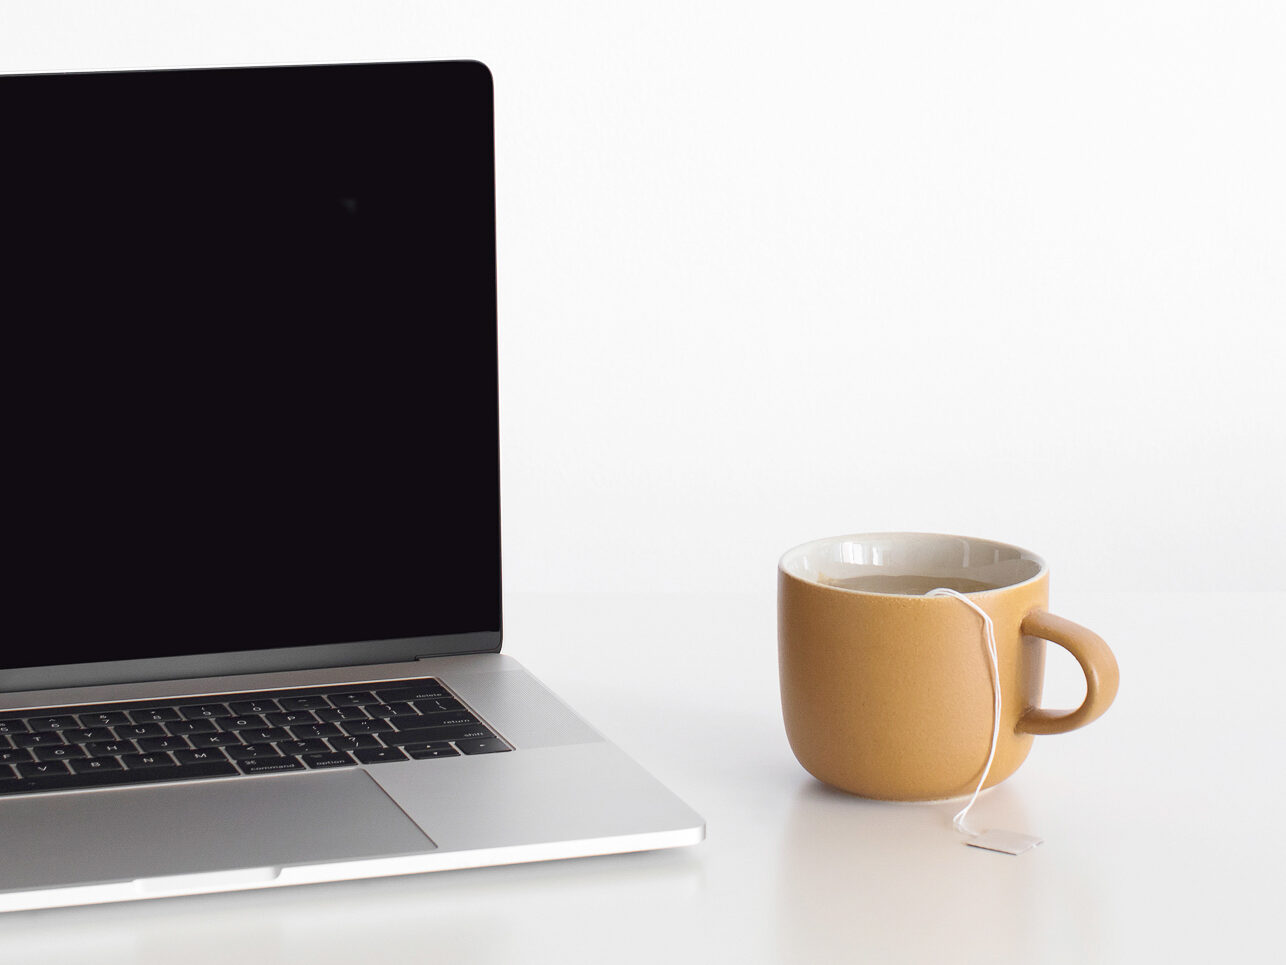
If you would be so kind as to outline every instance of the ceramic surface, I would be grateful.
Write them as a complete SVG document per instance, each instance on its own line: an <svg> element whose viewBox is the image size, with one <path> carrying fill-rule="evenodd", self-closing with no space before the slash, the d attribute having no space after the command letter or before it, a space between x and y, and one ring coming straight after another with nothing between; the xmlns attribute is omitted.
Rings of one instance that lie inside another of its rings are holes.
<svg viewBox="0 0 1286 965"><path fill-rule="evenodd" d="M1000 736L986 787L1010 777L1028 755L1034 735L1060 733L1080 727L1102 714L1115 698L1120 674L1107 643L1090 631L1048 612L1048 567L1030 551L992 541L933 534L854 534L807 543L784 554L778 573L779 666L783 712L789 744L800 763L822 782L865 797L893 800L936 800L970 793L981 776L989 751L994 719L991 675L981 618L959 599L846 588L882 579L989 585L968 595L994 622L1002 700ZM1087 676L1087 696L1080 707L1068 712L1040 709L1046 639L1072 652Z"/></svg>

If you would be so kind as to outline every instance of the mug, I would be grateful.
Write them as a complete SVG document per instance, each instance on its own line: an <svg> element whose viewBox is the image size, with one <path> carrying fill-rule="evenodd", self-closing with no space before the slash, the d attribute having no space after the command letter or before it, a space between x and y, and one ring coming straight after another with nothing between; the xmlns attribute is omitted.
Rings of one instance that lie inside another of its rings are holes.
<svg viewBox="0 0 1286 965"><path fill-rule="evenodd" d="M822 782L863 797L902 801L938 800L972 793L982 775L991 745L995 713L992 674L981 617L958 598L922 595L940 586L958 591L982 608L993 620L1001 695L1001 719L995 756L985 786L993 786L1011 775L1028 755L1034 735L1065 733L1089 723L1107 710L1118 690L1119 671L1111 650L1098 635L1048 611L1048 567L1040 557L1024 549L994 541L938 534L877 533L842 536L805 543L783 554L778 567L779 667L783 716L790 747L803 767ZM1076 658L1085 674L1087 689L1082 706L1066 712L1040 708L1046 640L1064 647Z"/></svg>

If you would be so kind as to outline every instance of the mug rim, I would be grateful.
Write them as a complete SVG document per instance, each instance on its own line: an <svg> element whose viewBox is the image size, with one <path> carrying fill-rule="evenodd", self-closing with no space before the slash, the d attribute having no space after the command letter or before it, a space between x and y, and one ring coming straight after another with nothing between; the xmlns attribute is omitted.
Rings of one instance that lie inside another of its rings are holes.
<svg viewBox="0 0 1286 965"><path fill-rule="evenodd" d="M931 597L848 588L822 582L789 571L786 567L788 559L801 555L806 551L846 541L856 541L878 539L893 539L909 537L949 540L963 540L1016 551L1022 558L1037 563L1038 569L1033 575L1021 581L984 590L964 591L963 595L974 596L1007 591L1031 584L1048 574L1048 565L1044 558L1023 547L997 540L952 534L911 531L890 531L886 532L870 532L838 535L811 540L797 545L785 551L778 559L778 571L781 575L821 589L862 596L881 597L892 597L906 599L935 599Z"/></svg>

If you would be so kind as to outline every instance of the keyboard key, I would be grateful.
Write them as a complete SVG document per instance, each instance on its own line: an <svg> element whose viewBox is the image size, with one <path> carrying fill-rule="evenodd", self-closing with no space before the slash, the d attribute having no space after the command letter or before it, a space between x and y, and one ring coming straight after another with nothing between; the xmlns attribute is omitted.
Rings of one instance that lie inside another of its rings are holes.
<svg viewBox="0 0 1286 965"><path fill-rule="evenodd" d="M23 748L18 748L0 751L0 766L25 762L34 760L32 752Z"/></svg>
<svg viewBox="0 0 1286 965"><path fill-rule="evenodd" d="M231 759L240 761L270 757L274 758L282 756L272 744L248 744L229 747L226 752Z"/></svg>
<svg viewBox="0 0 1286 965"><path fill-rule="evenodd" d="M268 725L264 718L258 715L240 715L220 718L215 721L223 731L234 731L264 728Z"/></svg>
<svg viewBox="0 0 1286 965"><path fill-rule="evenodd" d="M391 734L381 735L384 743L393 746L424 742L449 740L459 742L460 740L494 738L495 736L489 729L479 724L413 729Z"/></svg>
<svg viewBox="0 0 1286 965"><path fill-rule="evenodd" d="M284 728L269 727L249 730L242 730L237 732L245 743L256 743L286 741L291 739L291 734Z"/></svg>
<svg viewBox="0 0 1286 965"><path fill-rule="evenodd" d="M6 764L0 764L0 783L1 783L7 780L16 780L18 776L14 768Z"/></svg>
<svg viewBox="0 0 1286 965"><path fill-rule="evenodd" d="M285 727L319 722L316 716L310 711L283 711L264 715L269 725L280 727Z"/></svg>
<svg viewBox="0 0 1286 965"><path fill-rule="evenodd" d="M127 715L123 712L117 711L84 713L77 715L83 728L108 727L123 724L127 724L131 722Z"/></svg>
<svg viewBox="0 0 1286 965"><path fill-rule="evenodd" d="M320 753L306 755L301 758L309 768L320 769L347 766L352 766L356 763L349 754L338 752Z"/></svg>
<svg viewBox="0 0 1286 965"><path fill-rule="evenodd" d="M405 686L394 689L376 691L382 703L388 704L400 702L412 702L439 698L450 697L450 693L435 680L431 679L426 679L421 681L403 682Z"/></svg>
<svg viewBox="0 0 1286 965"><path fill-rule="evenodd" d="M122 765L115 757L99 757L74 760L69 763L74 773L81 774L124 770Z"/></svg>
<svg viewBox="0 0 1286 965"><path fill-rule="evenodd" d="M25 721L17 718L0 718L0 735L7 735L27 732L29 729Z"/></svg>
<svg viewBox="0 0 1286 965"><path fill-rule="evenodd" d="M139 710L134 710L129 712L130 719L135 723L161 723L169 721L176 721L180 719L180 715L178 711L172 708L150 708Z"/></svg>
<svg viewBox="0 0 1286 965"><path fill-rule="evenodd" d="M217 703L192 705L179 708L182 717L189 720L207 718L219 718L231 716L231 712L225 704Z"/></svg>
<svg viewBox="0 0 1286 965"><path fill-rule="evenodd" d="M383 702L375 697L372 693L364 691L353 691L341 693L332 693L327 695L332 706L337 707L361 706L378 704Z"/></svg>
<svg viewBox="0 0 1286 965"><path fill-rule="evenodd" d="M172 751L190 748L187 738L178 736L157 737L138 740L138 748L145 753L163 751Z"/></svg>
<svg viewBox="0 0 1286 965"><path fill-rule="evenodd" d="M330 753L331 749L326 742L320 739L311 739L307 740L279 741L275 745L281 754L291 756L301 756L309 754L323 754Z"/></svg>
<svg viewBox="0 0 1286 965"><path fill-rule="evenodd" d="M403 715L415 715L416 711L410 703L401 703L373 705L364 708L371 717L387 719Z"/></svg>
<svg viewBox="0 0 1286 965"><path fill-rule="evenodd" d="M87 754L91 757L118 756L137 752L137 747L133 741L125 740L109 740L84 745Z"/></svg>
<svg viewBox="0 0 1286 965"><path fill-rule="evenodd" d="M126 767L132 769L152 769L171 768L175 767L175 763L168 753L154 753L152 754L132 754L124 755L121 759Z"/></svg>
<svg viewBox="0 0 1286 965"><path fill-rule="evenodd" d="M82 744L101 741L114 740L114 734L110 728L103 726L98 727L80 728L69 729L62 732L66 740Z"/></svg>
<svg viewBox="0 0 1286 965"><path fill-rule="evenodd" d="M341 725L341 729L350 736L354 736L394 731L393 725L383 720L366 719L358 721L346 721Z"/></svg>
<svg viewBox="0 0 1286 965"><path fill-rule="evenodd" d="M311 710L330 706L325 697L314 696L282 697L277 700L283 711Z"/></svg>
<svg viewBox="0 0 1286 965"><path fill-rule="evenodd" d="M435 726L474 724L480 723L477 718L465 711L425 714L421 715L412 726L420 728ZM400 729L411 729L407 725Z"/></svg>
<svg viewBox="0 0 1286 965"><path fill-rule="evenodd" d="M328 743L336 750L341 751L352 752L361 749L379 748L384 746L377 737L370 735L363 735L359 736L335 736L328 739Z"/></svg>
<svg viewBox="0 0 1286 965"><path fill-rule="evenodd" d="M416 714L401 715L387 719L389 723L393 725L395 729L400 730L410 729L421 726L422 715Z"/></svg>
<svg viewBox="0 0 1286 965"><path fill-rule="evenodd" d="M273 757L275 758L243 760L238 762L242 771L248 774L263 773L276 771L303 770L306 766L299 760L292 757Z"/></svg>
<svg viewBox="0 0 1286 965"><path fill-rule="evenodd" d="M459 752L449 743L443 742L427 742L423 743L405 745L401 748L413 759L426 759L459 756Z"/></svg>
<svg viewBox="0 0 1286 965"><path fill-rule="evenodd" d="M296 739L328 738L334 736L339 736L341 732L335 725L327 723L320 724L307 724L289 728L291 735Z"/></svg>
<svg viewBox="0 0 1286 965"><path fill-rule="evenodd" d="M392 747L374 748L357 750L353 753L362 764L371 764L395 761L404 761L408 759L400 748Z"/></svg>
<svg viewBox="0 0 1286 965"><path fill-rule="evenodd" d="M180 767L111 771L82 774L59 773L38 777L25 778L20 775L18 779L0 782L0 794L17 794L42 791L76 789L127 784L135 784L195 778L239 776L237 769L230 762L211 762Z"/></svg>
<svg viewBox="0 0 1286 965"><path fill-rule="evenodd" d="M478 739L459 740L455 742L458 749L466 755L485 754L509 751L510 749L504 742L496 738Z"/></svg>
<svg viewBox="0 0 1286 965"><path fill-rule="evenodd" d="M280 708L276 701L271 699L262 699L258 700L230 701L228 705L234 715L262 715L272 712L278 712Z"/></svg>
<svg viewBox="0 0 1286 965"><path fill-rule="evenodd" d="M180 766L185 766L210 762L224 762L229 759L221 748L208 748L196 750L178 750L173 753Z"/></svg>
<svg viewBox="0 0 1286 965"><path fill-rule="evenodd" d="M57 762L45 762L17 764L18 776L33 778L71 773L66 763L59 761Z"/></svg>
<svg viewBox="0 0 1286 965"><path fill-rule="evenodd" d="M34 749L34 755L37 761L68 760L87 756L84 750L76 745L62 745L55 746L38 747Z"/></svg>
<svg viewBox="0 0 1286 965"><path fill-rule="evenodd" d="M452 697L430 700L416 701L414 705L417 711L422 714L460 710L463 705Z"/></svg>
<svg viewBox="0 0 1286 965"><path fill-rule="evenodd" d="M201 748L240 745L242 741L236 732L220 732L207 734L194 734L187 738L194 748Z"/></svg>
<svg viewBox="0 0 1286 965"><path fill-rule="evenodd" d="M165 728L159 723L142 723L140 724L121 725L114 728L116 737L122 739L136 739L165 736Z"/></svg>
<svg viewBox="0 0 1286 965"><path fill-rule="evenodd" d="M58 716L28 717L28 723L31 730L37 732L56 732L71 728L76 728L80 726L79 721L72 715L60 715Z"/></svg>
<svg viewBox="0 0 1286 965"><path fill-rule="evenodd" d="M177 736L211 733L217 730L214 720L207 718L199 718L197 719L171 722L165 725L169 734Z"/></svg>
<svg viewBox="0 0 1286 965"><path fill-rule="evenodd" d="M326 708L320 709L315 712L318 719L327 722L366 720L370 719L364 711L355 707L343 707L339 708Z"/></svg>
<svg viewBox="0 0 1286 965"><path fill-rule="evenodd" d="M15 733L9 738L15 747L28 747L57 745L66 743L61 734L56 732L31 732L29 733Z"/></svg>

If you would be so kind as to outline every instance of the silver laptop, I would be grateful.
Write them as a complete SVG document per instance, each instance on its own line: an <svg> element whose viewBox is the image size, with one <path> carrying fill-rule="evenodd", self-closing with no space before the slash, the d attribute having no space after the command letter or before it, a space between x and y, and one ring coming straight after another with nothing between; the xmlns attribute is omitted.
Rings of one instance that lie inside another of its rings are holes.
<svg viewBox="0 0 1286 965"><path fill-rule="evenodd" d="M0 76L4 202L0 233L6 411L5 587L0 642L0 911L299 884L688 845L703 838L703 820L502 653L492 89L485 66L459 62Z"/></svg>

